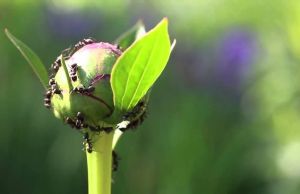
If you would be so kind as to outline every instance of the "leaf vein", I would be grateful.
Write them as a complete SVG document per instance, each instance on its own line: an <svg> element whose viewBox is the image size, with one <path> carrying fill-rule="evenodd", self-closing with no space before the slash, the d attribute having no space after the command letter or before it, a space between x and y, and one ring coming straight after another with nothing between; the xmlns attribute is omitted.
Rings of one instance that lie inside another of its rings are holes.
<svg viewBox="0 0 300 194"><path fill-rule="evenodd" d="M151 52L148 58L147 63L140 79L139 80L138 84L135 90L133 97L132 97L130 102L128 106L127 105L127 110L130 107L136 95L137 91L138 91L141 84L142 79L143 80L145 73L147 70L149 66L149 62L152 57L153 54L155 49L153 48L155 48L158 41L157 41L158 39L156 35L155 38L151 51Z"/></svg>
<svg viewBox="0 0 300 194"><path fill-rule="evenodd" d="M140 54L141 54L141 50L144 48L142 46L140 50L138 50L138 51L135 58L132 66L127 77L125 88L124 93L122 97L121 104L121 108L123 107L124 99L124 98L126 95L128 89L129 81L130 78L136 64L137 60L138 59Z"/></svg>

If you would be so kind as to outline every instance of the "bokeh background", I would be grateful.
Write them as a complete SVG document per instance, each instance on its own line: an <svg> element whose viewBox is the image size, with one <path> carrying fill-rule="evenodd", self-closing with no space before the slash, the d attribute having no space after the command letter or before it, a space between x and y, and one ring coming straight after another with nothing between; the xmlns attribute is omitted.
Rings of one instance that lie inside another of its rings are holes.
<svg viewBox="0 0 300 194"><path fill-rule="evenodd" d="M86 159L82 147L82 136L52 116L51 112L43 107L43 89L27 63L5 36L3 30L7 28L39 54L44 63L49 66L62 50L82 39L91 36L99 40L111 42L141 18L149 30L164 16L169 17L170 36L177 39L177 44L167 68L153 88L150 104L148 118L140 128L124 135L116 148L121 158L119 171L114 173L113 194L279 194L300 194L300 5L298 0L183 0L151 0L147 1L127 0L43 0L0 0L0 193L11 194L21 193L36 194L80 194L87 193Z"/></svg>

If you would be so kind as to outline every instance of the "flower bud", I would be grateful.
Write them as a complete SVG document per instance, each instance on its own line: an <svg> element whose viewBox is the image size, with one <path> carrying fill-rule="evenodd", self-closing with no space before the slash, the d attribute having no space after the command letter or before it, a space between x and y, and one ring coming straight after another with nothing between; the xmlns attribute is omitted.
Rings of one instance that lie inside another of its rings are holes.
<svg viewBox="0 0 300 194"><path fill-rule="evenodd" d="M121 50L116 46L108 43L100 42L96 42L91 39L85 39L76 44L74 48L63 51L63 55L69 55L64 58L67 71L67 73L63 67L62 61L59 57L52 66L54 74L49 81L49 89L45 96L45 107L51 107L56 117L65 121L65 122L78 129L86 128L88 127L92 130L100 130L103 126L107 125L106 121L112 114L114 110L113 95L110 83L111 70L118 57L122 54Z"/></svg>

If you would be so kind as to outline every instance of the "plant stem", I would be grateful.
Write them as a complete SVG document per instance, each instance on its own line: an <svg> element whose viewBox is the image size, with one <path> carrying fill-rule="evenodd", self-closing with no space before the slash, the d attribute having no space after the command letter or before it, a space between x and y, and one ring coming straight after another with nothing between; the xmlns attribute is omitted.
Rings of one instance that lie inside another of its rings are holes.
<svg viewBox="0 0 300 194"><path fill-rule="evenodd" d="M112 132L108 134L104 132L101 132L101 133L97 139L93 143L93 151L90 153L86 152L87 157L88 177L88 186L89 194L111 194L111 184L112 162L112 144L113 140L114 132Z"/></svg>

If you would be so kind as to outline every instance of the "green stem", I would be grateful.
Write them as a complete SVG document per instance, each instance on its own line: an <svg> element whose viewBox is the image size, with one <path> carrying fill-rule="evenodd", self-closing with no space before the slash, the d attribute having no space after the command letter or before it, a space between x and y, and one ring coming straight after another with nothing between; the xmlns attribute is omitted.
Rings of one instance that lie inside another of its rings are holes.
<svg viewBox="0 0 300 194"><path fill-rule="evenodd" d="M90 153L86 152L87 157L88 177L88 186L89 194L111 194L111 185L112 163L112 144L113 140L114 132L107 134L103 132L99 136L93 143L93 148L92 146L93 151Z"/></svg>

